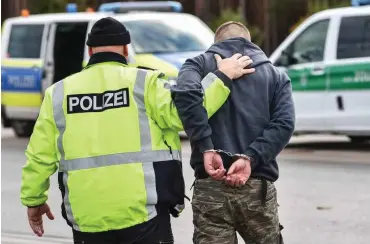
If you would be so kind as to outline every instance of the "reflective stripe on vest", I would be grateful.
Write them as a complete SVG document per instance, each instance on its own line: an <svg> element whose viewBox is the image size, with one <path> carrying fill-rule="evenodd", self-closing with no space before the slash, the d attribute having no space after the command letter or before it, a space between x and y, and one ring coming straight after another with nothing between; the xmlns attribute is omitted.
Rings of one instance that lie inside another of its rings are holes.
<svg viewBox="0 0 370 244"><path fill-rule="evenodd" d="M152 203L157 202L157 195L154 169L153 165L153 161L158 161L181 160L181 151L173 151L171 155L170 150L152 150L152 143L150 129L149 119L146 113L144 94L145 90L145 80L147 71L142 70L138 70L134 90L134 98L138 108L138 113L140 124L140 130L141 152L127 152L123 153L98 156L66 160L62 142L66 124L63 108L64 94L64 85L63 81L57 82L54 88L52 97L54 118L59 134L57 141L58 148L61 155L59 171L64 172L63 177L63 181L65 188L64 204L66 209L66 213L68 220L72 223L74 230L80 230L72 213L71 205L69 200L68 177L68 171L85 169L137 162L142 162L144 175L150 175L150 177L145 177L145 185L147 196L147 202ZM156 212L155 205L147 205L148 217L150 219L156 216Z"/></svg>
<svg viewBox="0 0 370 244"><path fill-rule="evenodd" d="M59 136L57 142L58 147L61 157L61 161L64 160L65 156L63 147L62 143L63 135L65 131L66 122L63 109L64 93L64 85L62 80L55 85L52 96L54 121L59 132ZM72 224L72 226L75 230L79 231L80 229L77 224L72 213L71 205L69 199L68 177L68 173L63 173L63 184L65 188L65 192L63 200L68 221ZM62 164L60 161L60 168Z"/></svg>
<svg viewBox="0 0 370 244"><path fill-rule="evenodd" d="M215 74L211 73L209 73L201 82L202 87L204 92L205 92L206 89L218 78Z"/></svg>
<svg viewBox="0 0 370 244"><path fill-rule="evenodd" d="M213 73L208 73L208 75L204 77L202 81L201 80L201 85L204 93L206 89L213 84L218 77ZM171 87L177 85L176 81L169 81L164 83L164 88L171 90Z"/></svg>

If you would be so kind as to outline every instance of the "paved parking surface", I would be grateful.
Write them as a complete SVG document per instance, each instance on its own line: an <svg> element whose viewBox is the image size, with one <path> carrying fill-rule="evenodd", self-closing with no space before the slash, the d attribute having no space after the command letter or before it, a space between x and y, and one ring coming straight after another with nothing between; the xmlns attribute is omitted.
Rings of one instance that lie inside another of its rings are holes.
<svg viewBox="0 0 370 244"><path fill-rule="evenodd" d="M285 227L284 233L285 243L302 244L368 244L370 239L370 149L368 145L356 145L348 144L346 138L337 138L321 144L314 143L306 139L309 143L300 142L301 138L293 138L293 144L282 153L279 159L280 169L280 178L277 183L281 222ZM23 244L50 243L48 244L70 243L71 233L60 214L60 195L57 185L57 180L55 176L51 180L52 186L49 195L49 203L56 217L54 221L45 220L46 237L40 238L33 236L28 226L25 209L20 204L19 196L21 169L25 161L24 151L28 141L14 138L10 131L6 130L2 134L2 208L1 212L2 234L2 243L8 244L13 243ZM192 215L191 206L187 202L187 208L179 219L173 219L174 234L177 244L187 244L192 243ZM184 172L187 185L187 194L191 196L190 187L193 181L193 172L188 164L190 153L189 143L184 139L183 144Z"/></svg>

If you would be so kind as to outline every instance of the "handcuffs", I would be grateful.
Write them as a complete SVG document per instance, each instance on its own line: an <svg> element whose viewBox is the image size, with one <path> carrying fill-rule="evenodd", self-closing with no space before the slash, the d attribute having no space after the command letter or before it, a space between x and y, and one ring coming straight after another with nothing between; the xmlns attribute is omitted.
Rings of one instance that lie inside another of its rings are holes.
<svg viewBox="0 0 370 244"><path fill-rule="evenodd" d="M253 159L249 156L244 154L233 154L229 152L219 149L215 150L216 149L210 149L203 152L204 153L208 152L221 153L226 154L228 156L234 159L239 159L241 158L247 160L251 162L252 160Z"/></svg>

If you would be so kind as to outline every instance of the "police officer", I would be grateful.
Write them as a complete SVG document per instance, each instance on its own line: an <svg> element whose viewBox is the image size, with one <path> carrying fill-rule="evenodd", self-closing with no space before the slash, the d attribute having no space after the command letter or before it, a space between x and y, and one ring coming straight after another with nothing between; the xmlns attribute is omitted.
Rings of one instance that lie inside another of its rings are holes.
<svg viewBox="0 0 370 244"><path fill-rule="evenodd" d="M129 33L121 23L112 18L104 18L95 23L87 40L90 57L87 67L82 71L56 83L47 89L33 133L26 151L27 162L22 171L21 200L23 205L27 206L29 223L34 233L41 237L44 233L42 215L46 214L49 219L55 219L47 203L50 176L59 168L58 181L63 201L62 208L62 215L73 230L74 242L87 244L122 243L173 243L170 213L176 218L184 207L184 183L181 164L181 145L178 133L183 128L171 99L170 91L171 87L160 72L129 67L126 60L128 55ZM245 57L235 55L219 63L219 70L214 73L209 73L202 82L205 107L210 117L225 102L230 92L229 88L232 78L237 78L251 62Z"/></svg>

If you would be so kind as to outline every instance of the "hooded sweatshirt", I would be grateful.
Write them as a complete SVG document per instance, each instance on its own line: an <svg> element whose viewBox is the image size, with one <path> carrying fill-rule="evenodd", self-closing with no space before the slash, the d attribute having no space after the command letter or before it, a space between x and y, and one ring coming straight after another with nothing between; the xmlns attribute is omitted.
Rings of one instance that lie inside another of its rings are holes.
<svg viewBox="0 0 370 244"><path fill-rule="evenodd" d="M274 67L261 49L251 42L243 38L231 38L213 45L204 53L191 59L186 60L179 73L177 85L172 92L173 100L183 123L184 129L190 139L192 149L191 166L195 171L195 178L208 178L203 165L203 151L211 149L221 149L234 154L245 154L251 158L252 177L260 177L272 181L277 181L279 174L276 157L288 143L294 131L295 115L292 93L291 82L287 74ZM221 108L208 120L207 113L203 106L203 90L200 81L210 72L214 72L219 76L225 75L218 70L214 54L218 54L223 58L227 58L237 53L249 56L254 62L248 68L255 68L255 72L232 81L230 96ZM235 159L222 155L225 170L229 168Z"/></svg>

